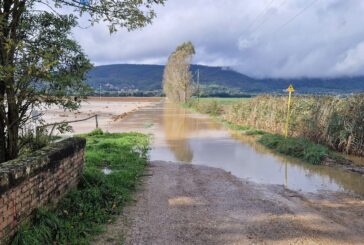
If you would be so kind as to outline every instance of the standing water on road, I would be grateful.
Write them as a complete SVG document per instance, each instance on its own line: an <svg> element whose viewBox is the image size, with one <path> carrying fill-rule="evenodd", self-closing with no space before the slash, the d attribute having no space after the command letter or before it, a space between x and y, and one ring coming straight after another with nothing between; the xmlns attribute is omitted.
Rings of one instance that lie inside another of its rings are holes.
<svg viewBox="0 0 364 245"><path fill-rule="evenodd" d="M307 192L330 191L346 191L364 195L364 178L358 174L346 172L332 167L312 165L274 153L258 143L250 136L245 136L240 133L227 130L219 123L204 115L197 114L173 104L167 103L159 103L154 106L144 108L130 115L118 123L115 128L125 131L139 131L154 134L154 140L150 154L150 160L158 160L188 163L220 168L230 172L237 177L264 184L275 184L284 185L288 188L293 190Z"/></svg>

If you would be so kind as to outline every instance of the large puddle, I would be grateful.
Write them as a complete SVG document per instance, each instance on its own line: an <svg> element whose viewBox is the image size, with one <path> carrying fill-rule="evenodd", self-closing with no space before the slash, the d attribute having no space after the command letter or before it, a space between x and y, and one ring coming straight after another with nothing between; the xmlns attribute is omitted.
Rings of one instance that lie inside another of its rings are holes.
<svg viewBox="0 0 364 245"><path fill-rule="evenodd" d="M264 184L281 184L292 190L307 192L330 191L341 191L354 192L358 194L364 194L364 178L358 174L350 173L331 167L310 165L290 158L275 154L258 143L252 138L226 129L218 123L206 116L197 114L169 103L160 103L153 107L144 108L132 114L118 123L117 128L127 131L140 131L154 134L154 142L150 154L151 160L178 161L220 168L230 172L237 177Z"/></svg>

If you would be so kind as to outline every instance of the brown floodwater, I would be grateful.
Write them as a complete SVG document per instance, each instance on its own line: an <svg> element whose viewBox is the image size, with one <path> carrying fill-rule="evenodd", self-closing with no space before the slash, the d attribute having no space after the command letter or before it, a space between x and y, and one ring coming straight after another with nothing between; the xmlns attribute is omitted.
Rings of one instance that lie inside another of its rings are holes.
<svg viewBox="0 0 364 245"><path fill-rule="evenodd" d="M351 192L364 195L364 178L358 174L346 172L333 167L311 165L282 155L276 154L265 147L257 143L254 138L227 129L217 122L207 116L198 114L169 103L158 103L154 106L143 108L131 114L115 126L123 131L139 131L153 134L153 144L150 153L150 160L176 161L221 168L240 178L264 184L274 184L283 185L290 189L305 192L338 191Z"/></svg>

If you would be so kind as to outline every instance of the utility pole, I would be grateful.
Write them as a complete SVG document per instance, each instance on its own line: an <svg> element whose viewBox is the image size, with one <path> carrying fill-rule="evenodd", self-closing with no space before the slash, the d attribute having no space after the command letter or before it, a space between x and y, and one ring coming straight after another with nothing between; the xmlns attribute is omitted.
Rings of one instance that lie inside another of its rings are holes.
<svg viewBox="0 0 364 245"><path fill-rule="evenodd" d="M198 98L198 102L200 98L200 73L198 68L197 70L197 91L198 95L197 93Z"/></svg>

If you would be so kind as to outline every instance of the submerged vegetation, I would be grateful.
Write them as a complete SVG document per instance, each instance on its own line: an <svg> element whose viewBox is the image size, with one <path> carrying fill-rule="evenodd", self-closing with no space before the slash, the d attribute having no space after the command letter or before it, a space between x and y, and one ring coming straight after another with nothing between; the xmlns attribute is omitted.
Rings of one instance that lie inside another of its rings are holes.
<svg viewBox="0 0 364 245"><path fill-rule="evenodd" d="M281 136L284 131L285 121L287 110L287 97L264 95L249 99L223 100L217 99L192 100L185 105L200 112L216 116L221 120L229 127L251 135L263 135L257 140L261 143L281 153L293 156L314 164L320 164L326 157L335 158L330 149L340 152L364 156L364 94L345 97L328 96L324 97L306 96L300 96L294 97L291 113L291 122L289 130L290 133L288 138Z"/></svg>
<svg viewBox="0 0 364 245"><path fill-rule="evenodd" d="M22 226L14 238L11 244L88 244L93 235L102 232L102 224L109 223L113 220L114 215L119 214L126 202L130 200L130 196L131 192L135 187L140 176L142 175L147 164L147 154L149 142L148 136L137 133L127 133L115 134L103 133L100 129L84 136L87 138L85 171L78 187L67 194L54 209L42 209L36 210L33 220L26 225ZM108 169L109 173L105 174L103 171L104 167Z"/></svg>

